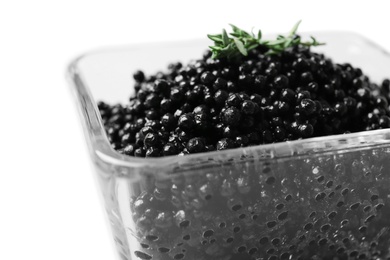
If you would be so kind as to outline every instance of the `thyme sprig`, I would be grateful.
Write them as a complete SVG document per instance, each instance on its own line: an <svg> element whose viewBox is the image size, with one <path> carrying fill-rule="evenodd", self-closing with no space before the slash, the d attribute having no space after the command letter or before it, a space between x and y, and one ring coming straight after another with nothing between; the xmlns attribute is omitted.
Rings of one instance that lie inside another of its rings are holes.
<svg viewBox="0 0 390 260"><path fill-rule="evenodd" d="M261 29L255 35L253 32L249 33L246 31L241 29L234 25L230 24L233 32L228 34L224 28L221 34L210 34L206 36L214 42L214 46L209 46L212 52L212 58L216 59L226 57L231 58L240 54L246 56L250 50L257 48L261 46L265 47L269 50L265 53L269 55L282 53L287 48L300 45L305 46L315 46L324 45L324 43L318 42L315 38L311 36L311 41L302 41L300 36L296 34L301 21L298 21L286 36L280 35L274 40L263 40Z"/></svg>

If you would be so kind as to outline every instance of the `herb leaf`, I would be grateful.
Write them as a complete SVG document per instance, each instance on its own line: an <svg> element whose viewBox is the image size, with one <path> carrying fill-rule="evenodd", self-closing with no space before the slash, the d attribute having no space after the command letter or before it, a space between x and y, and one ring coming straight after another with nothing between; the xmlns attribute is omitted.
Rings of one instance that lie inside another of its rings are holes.
<svg viewBox="0 0 390 260"><path fill-rule="evenodd" d="M289 35L289 37L291 37L295 35L301 22L301 20L299 20L294 26L290 32Z"/></svg>
<svg viewBox="0 0 390 260"><path fill-rule="evenodd" d="M261 30L259 30L257 36L257 40L260 41L262 37L262 33Z"/></svg>
<svg viewBox="0 0 390 260"><path fill-rule="evenodd" d="M244 45L239 39L235 38L233 39L235 43L235 44L237 47L237 48L240 52L242 54L245 56L249 55L248 54L246 49Z"/></svg>
<svg viewBox="0 0 390 260"><path fill-rule="evenodd" d="M207 37L211 40L215 42L222 42L221 36L220 38L218 35L209 35L211 34L207 35Z"/></svg>
<svg viewBox="0 0 390 260"><path fill-rule="evenodd" d="M227 46L229 43L229 38L225 29L223 29L222 34L222 41L225 46Z"/></svg>

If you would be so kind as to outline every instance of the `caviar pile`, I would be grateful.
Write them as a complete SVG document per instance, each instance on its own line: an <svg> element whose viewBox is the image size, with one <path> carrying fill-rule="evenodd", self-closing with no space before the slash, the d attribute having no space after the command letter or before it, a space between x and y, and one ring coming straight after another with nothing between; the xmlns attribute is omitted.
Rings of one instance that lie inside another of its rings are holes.
<svg viewBox="0 0 390 260"><path fill-rule="evenodd" d="M210 50L206 52L201 59L193 61L186 65L179 63L170 64L166 73L161 72L147 77L141 70L134 73L135 85L135 94L126 105L119 104L111 106L101 101L98 105L108 136L113 148L124 154L139 157L156 157L174 155L182 155L300 139L305 138L385 128L390 128L389 94L390 81L386 80L379 86L368 79L359 68L355 68L349 64L335 64L323 55L312 52L309 47L299 46L291 47L276 55L266 55L267 49L261 46L250 51L247 56L241 56L234 59L212 59Z"/></svg>

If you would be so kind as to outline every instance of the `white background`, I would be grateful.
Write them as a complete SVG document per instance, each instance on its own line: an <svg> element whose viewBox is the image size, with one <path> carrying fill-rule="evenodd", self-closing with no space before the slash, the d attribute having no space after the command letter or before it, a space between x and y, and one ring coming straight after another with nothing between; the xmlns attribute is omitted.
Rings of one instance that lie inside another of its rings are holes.
<svg viewBox="0 0 390 260"><path fill-rule="evenodd" d="M88 50L103 47L143 42L187 39L204 37L208 33L217 33L230 22L247 29L256 26L266 32L286 32L297 20L302 19L301 31L327 30L348 30L358 32L390 50L390 12L386 0L360 1L339 0L317 1L283 0L253 1L202 1L119 1L83 0L52 1L37 0L33 1L0 0L0 210L0 259L36 259L43 260L64 259L68 260L87 259L116 259L108 227L99 198L78 116L65 77L65 68L72 58Z"/></svg>

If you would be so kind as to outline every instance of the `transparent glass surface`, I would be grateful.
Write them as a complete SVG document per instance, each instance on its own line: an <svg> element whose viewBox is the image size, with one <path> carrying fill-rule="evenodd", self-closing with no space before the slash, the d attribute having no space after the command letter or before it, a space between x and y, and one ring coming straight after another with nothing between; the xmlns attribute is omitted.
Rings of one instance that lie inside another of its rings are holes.
<svg viewBox="0 0 390 260"><path fill-rule="evenodd" d="M91 157L95 167L116 246L120 259L178 259L203 260L295 259L344 259L351 258L388 259L390 255L390 130L380 130L332 136L191 155L147 159L124 156L110 148L95 101L102 100L110 103L125 102L133 90L132 73L139 68L148 74L164 70L169 62L180 61L184 63L200 56L210 43L205 39L184 42L142 44L92 52L76 59L69 67L69 76L83 126ZM349 62L355 67L359 67L377 84L390 75L390 54L363 37L349 32L313 32L314 37L328 44L315 49L340 63Z"/></svg>

